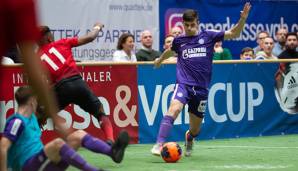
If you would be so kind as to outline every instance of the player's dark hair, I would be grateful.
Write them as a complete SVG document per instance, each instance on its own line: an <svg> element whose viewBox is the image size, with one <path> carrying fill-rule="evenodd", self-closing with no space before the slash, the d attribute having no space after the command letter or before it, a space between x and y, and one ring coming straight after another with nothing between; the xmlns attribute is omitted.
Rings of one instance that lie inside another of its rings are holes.
<svg viewBox="0 0 298 171"><path fill-rule="evenodd" d="M40 26L39 29L40 34L42 37L49 33L50 33L50 28L47 26Z"/></svg>
<svg viewBox="0 0 298 171"><path fill-rule="evenodd" d="M252 51L253 55L254 54L254 50L250 47L246 47L241 50L241 54L242 56L245 52L249 52Z"/></svg>
<svg viewBox="0 0 298 171"><path fill-rule="evenodd" d="M25 105L28 101L30 97L34 96L32 89L28 86L23 86L19 88L18 88L16 92L15 93L15 98L19 106Z"/></svg>
<svg viewBox="0 0 298 171"><path fill-rule="evenodd" d="M125 43L128 37L132 37L133 41L134 40L134 36L132 34L128 33L123 33L120 37L118 41L117 48L118 50L122 50L123 48L122 44Z"/></svg>
<svg viewBox="0 0 298 171"><path fill-rule="evenodd" d="M183 21L187 22L191 22L195 20L197 20L195 21L199 20L199 16L197 12L198 11L196 11L192 9L188 9L184 11L183 16Z"/></svg>
<svg viewBox="0 0 298 171"><path fill-rule="evenodd" d="M297 40L298 38L298 37L296 33L294 32L288 32L286 36L286 40L289 36L295 36Z"/></svg>

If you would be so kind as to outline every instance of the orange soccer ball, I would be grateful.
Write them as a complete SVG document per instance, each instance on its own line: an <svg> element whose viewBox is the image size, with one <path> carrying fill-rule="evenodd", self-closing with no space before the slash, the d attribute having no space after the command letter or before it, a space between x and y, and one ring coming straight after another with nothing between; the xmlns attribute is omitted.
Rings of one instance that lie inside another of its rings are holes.
<svg viewBox="0 0 298 171"><path fill-rule="evenodd" d="M176 162L181 158L182 150L180 146L175 142L169 142L165 143L162 147L161 151L161 155L164 161L168 163L172 163Z"/></svg>

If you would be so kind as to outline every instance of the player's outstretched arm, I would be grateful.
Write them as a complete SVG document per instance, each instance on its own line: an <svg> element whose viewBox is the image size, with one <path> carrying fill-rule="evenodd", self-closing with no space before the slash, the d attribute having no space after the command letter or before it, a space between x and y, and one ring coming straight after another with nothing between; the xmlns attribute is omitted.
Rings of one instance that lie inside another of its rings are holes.
<svg viewBox="0 0 298 171"><path fill-rule="evenodd" d="M78 38L78 44L77 46L83 45L93 41L98 35L98 34L100 31L104 26L104 25L100 23L96 23L93 28L90 32L83 36Z"/></svg>
<svg viewBox="0 0 298 171"><path fill-rule="evenodd" d="M154 64L156 68L159 68L162 62L166 59L175 55L175 52L170 49L166 49L161 55L160 57L155 59Z"/></svg>
<svg viewBox="0 0 298 171"><path fill-rule="evenodd" d="M237 24L229 30L225 31L224 39L226 40L227 39L231 39L239 37L241 32L242 31L246 21L247 17L248 17L251 6L251 5L248 1L244 6L243 10L241 12L240 18Z"/></svg>
<svg viewBox="0 0 298 171"><path fill-rule="evenodd" d="M0 141L0 159L1 157L0 164L0 170L3 171L7 171L7 154L8 150L12 143L11 142L8 138L4 137L2 137Z"/></svg>

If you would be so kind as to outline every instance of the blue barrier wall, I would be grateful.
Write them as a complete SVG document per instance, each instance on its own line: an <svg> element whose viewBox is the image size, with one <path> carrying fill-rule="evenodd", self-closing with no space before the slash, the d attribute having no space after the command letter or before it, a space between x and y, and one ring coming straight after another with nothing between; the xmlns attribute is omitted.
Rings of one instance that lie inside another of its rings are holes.
<svg viewBox="0 0 298 171"><path fill-rule="evenodd" d="M213 76L208 99L208 105L206 114L199 139L229 138L268 135L276 135L298 133L298 115L289 115L281 110L274 94L274 87L275 81L274 76L279 64L265 63L252 63L250 64L217 64L213 65ZM154 69L152 65L138 65L138 87L139 95L138 99L139 107L139 139L140 143L151 143L155 141L162 115L166 113L170 100L175 82L175 65L165 65L158 69ZM189 120L186 107L175 122L175 125L168 140L171 141L180 141L184 139L184 133L188 128Z"/></svg>

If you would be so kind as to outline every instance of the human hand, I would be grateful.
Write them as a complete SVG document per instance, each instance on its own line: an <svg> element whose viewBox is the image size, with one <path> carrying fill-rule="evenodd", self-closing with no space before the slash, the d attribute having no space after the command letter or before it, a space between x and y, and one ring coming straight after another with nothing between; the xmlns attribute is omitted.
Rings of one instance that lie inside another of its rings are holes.
<svg viewBox="0 0 298 171"><path fill-rule="evenodd" d="M95 23L93 28L96 29L100 30L105 26L101 23L97 22Z"/></svg>
<svg viewBox="0 0 298 171"><path fill-rule="evenodd" d="M216 53L222 53L223 52L223 48L221 46L217 46L217 48L215 45L214 50Z"/></svg>
<svg viewBox="0 0 298 171"><path fill-rule="evenodd" d="M155 68L159 68L161 66L161 62L160 58L156 58L154 61L154 66Z"/></svg>
<svg viewBox="0 0 298 171"><path fill-rule="evenodd" d="M251 8L251 4L248 2L246 3L245 4L243 10L242 10L240 15L242 19L247 19L249 13Z"/></svg>

